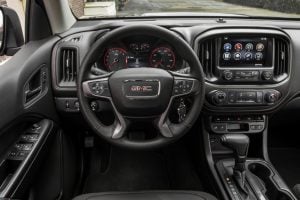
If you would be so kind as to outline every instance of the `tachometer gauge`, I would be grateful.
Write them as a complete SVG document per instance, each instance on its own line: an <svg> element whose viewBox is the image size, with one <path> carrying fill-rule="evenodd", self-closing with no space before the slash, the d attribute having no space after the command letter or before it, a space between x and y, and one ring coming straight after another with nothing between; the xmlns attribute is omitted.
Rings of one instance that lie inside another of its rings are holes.
<svg viewBox="0 0 300 200"><path fill-rule="evenodd" d="M155 49L154 49L151 54L150 57L150 64L152 67L165 69L170 70L174 68L175 64L175 55L173 51L170 48L166 47L159 47Z"/></svg>
<svg viewBox="0 0 300 200"><path fill-rule="evenodd" d="M109 48L105 54L104 59L104 63L108 70L112 71L116 71L125 68L127 68L127 54L126 50L125 50L121 48Z"/></svg>

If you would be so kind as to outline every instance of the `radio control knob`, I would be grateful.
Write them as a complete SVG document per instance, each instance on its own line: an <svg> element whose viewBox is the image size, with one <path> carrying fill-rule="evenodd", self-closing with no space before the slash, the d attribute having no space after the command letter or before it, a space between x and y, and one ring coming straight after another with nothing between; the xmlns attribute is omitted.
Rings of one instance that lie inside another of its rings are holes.
<svg viewBox="0 0 300 200"><path fill-rule="evenodd" d="M227 80L231 80L233 77L233 73L230 71L225 71L224 74L224 78Z"/></svg>
<svg viewBox="0 0 300 200"><path fill-rule="evenodd" d="M265 95L265 99L267 103L275 103L278 99L278 94L275 92L267 92Z"/></svg>
<svg viewBox="0 0 300 200"><path fill-rule="evenodd" d="M213 102L216 104L221 105L219 104L224 104L226 101L226 93L222 91L216 91L213 95Z"/></svg>

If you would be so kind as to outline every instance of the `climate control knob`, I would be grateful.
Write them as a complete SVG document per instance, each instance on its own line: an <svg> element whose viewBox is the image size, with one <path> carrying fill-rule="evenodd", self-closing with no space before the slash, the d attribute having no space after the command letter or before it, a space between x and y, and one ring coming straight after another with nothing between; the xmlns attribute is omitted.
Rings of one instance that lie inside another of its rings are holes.
<svg viewBox="0 0 300 200"><path fill-rule="evenodd" d="M224 78L229 81L230 80L233 78L233 73L230 71L224 71Z"/></svg>
<svg viewBox="0 0 300 200"><path fill-rule="evenodd" d="M278 99L279 98L279 94L276 92L267 92L265 95L265 99L267 103L275 103Z"/></svg>
<svg viewBox="0 0 300 200"><path fill-rule="evenodd" d="M268 71L264 71L262 74L262 79L265 80L271 80L272 77L272 73Z"/></svg>

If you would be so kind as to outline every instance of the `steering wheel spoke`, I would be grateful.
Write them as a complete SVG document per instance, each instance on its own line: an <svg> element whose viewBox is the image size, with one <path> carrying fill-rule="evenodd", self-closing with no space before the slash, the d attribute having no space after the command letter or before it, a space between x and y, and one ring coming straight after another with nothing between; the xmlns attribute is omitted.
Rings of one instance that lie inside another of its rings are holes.
<svg viewBox="0 0 300 200"><path fill-rule="evenodd" d="M172 138L174 136L172 131L170 127L171 123L169 119L168 118L169 111L172 103L171 100L165 112L161 115L160 116L156 122L156 125L158 129L162 136L166 137L167 138Z"/></svg>
<svg viewBox="0 0 300 200"><path fill-rule="evenodd" d="M130 121L123 117L123 115L119 113L115 106L113 102L111 100L112 105L115 115L116 118L114 123L113 126L112 139L118 139L122 138L125 134L128 126L129 126Z"/></svg>

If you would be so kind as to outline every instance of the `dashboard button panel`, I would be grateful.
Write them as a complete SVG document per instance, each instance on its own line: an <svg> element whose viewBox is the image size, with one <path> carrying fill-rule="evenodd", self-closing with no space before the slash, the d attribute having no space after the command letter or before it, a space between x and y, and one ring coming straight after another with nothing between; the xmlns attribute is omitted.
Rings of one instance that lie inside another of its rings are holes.
<svg viewBox="0 0 300 200"><path fill-rule="evenodd" d="M222 71L221 69L221 74L223 74L223 81L228 82L272 82L273 80L273 71L271 70L237 70L233 69L231 70L226 70Z"/></svg>
<svg viewBox="0 0 300 200"><path fill-rule="evenodd" d="M210 130L215 133L219 134L234 133L258 133L262 132L265 128L265 116L261 115L249 116L251 115L247 116L218 116L210 117Z"/></svg>
<svg viewBox="0 0 300 200"><path fill-rule="evenodd" d="M233 90L216 90L209 93L208 98L209 102L217 106L227 106L246 105L244 106L251 105L270 105L275 103L279 100L281 95L279 91L273 90L235 90L231 89Z"/></svg>

